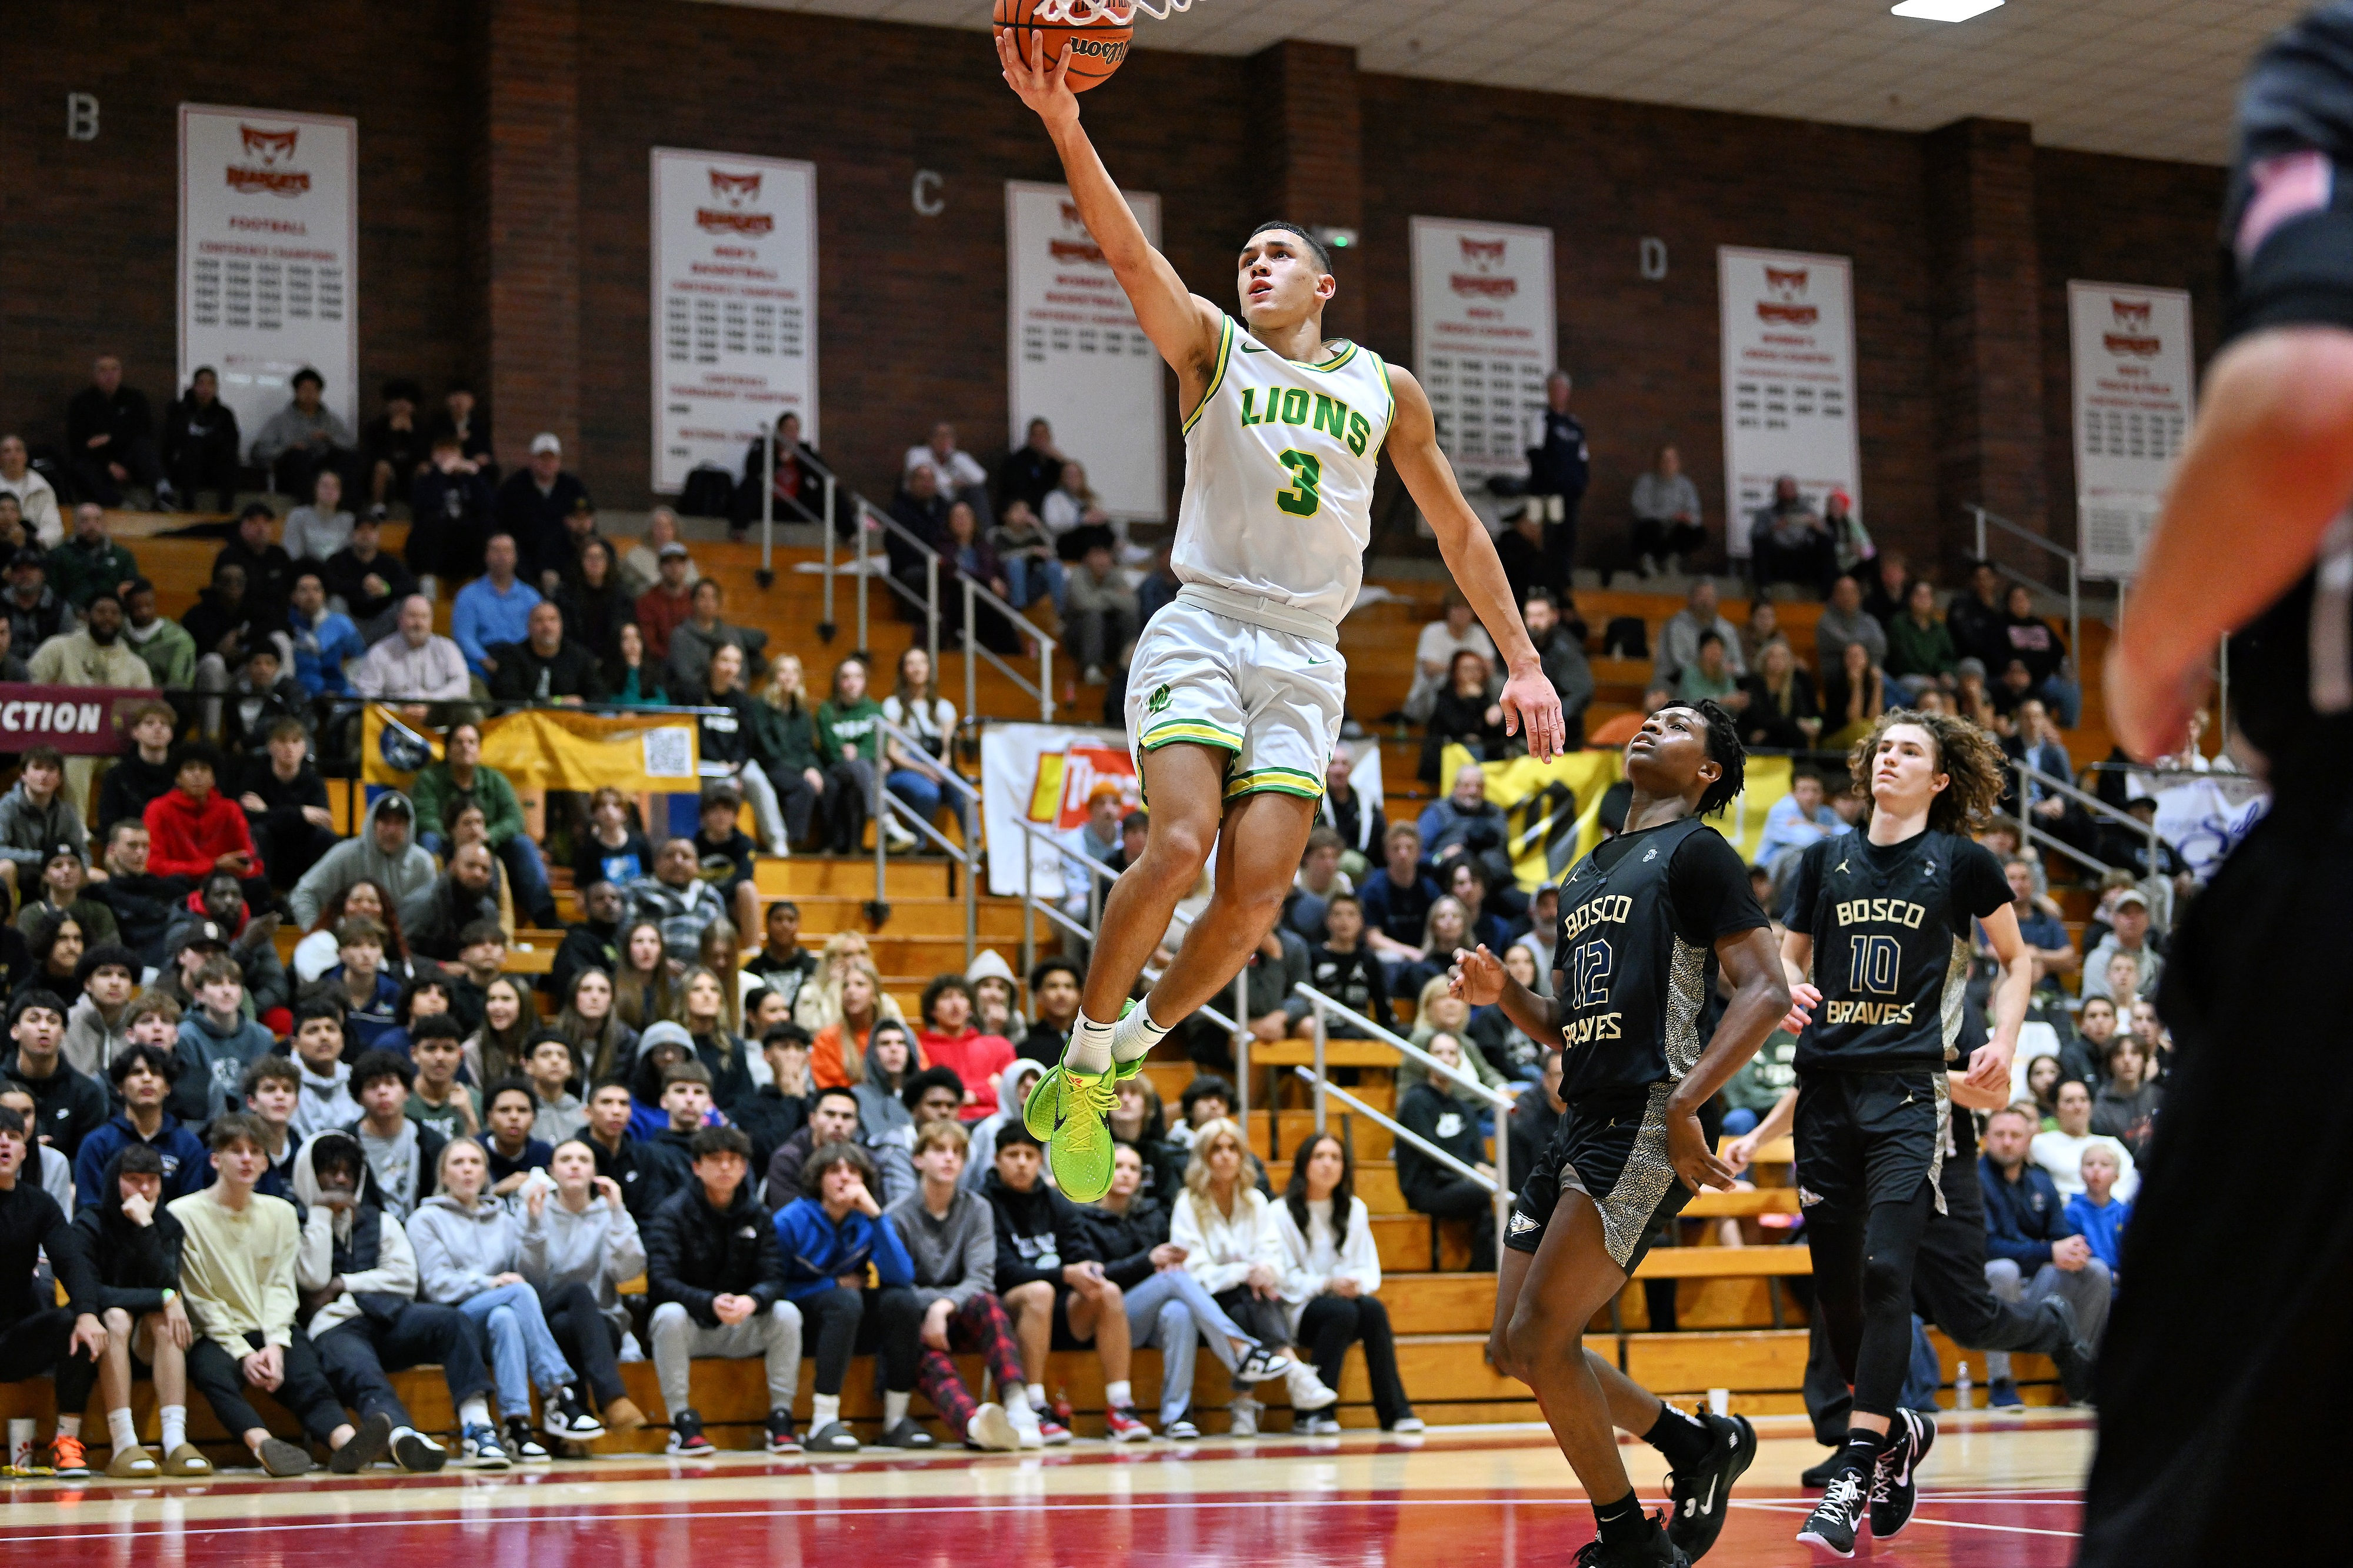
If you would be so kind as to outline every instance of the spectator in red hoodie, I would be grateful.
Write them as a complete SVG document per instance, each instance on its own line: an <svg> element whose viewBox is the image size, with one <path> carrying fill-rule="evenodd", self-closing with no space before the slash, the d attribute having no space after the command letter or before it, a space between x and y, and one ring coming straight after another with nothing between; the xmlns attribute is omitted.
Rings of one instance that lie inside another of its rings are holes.
<svg viewBox="0 0 2353 1568"><path fill-rule="evenodd" d="M1004 1069L1016 1058L1014 1047L1005 1037L980 1033L970 1022L974 1008L973 990L964 975L953 973L937 975L923 990L921 1007L923 1027L918 1042L925 1066L950 1068L966 1087L959 1121L969 1122L997 1112L997 1085Z"/></svg>
<svg viewBox="0 0 2353 1568"><path fill-rule="evenodd" d="M216 868L233 873L239 880L247 902L255 909L268 908L273 900L265 868L255 848L243 807L214 789L219 756L209 745L192 743L183 748L174 763L174 788L147 804L143 818L151 837L149 869L154 876L185 878L198 885Z"/></svg>

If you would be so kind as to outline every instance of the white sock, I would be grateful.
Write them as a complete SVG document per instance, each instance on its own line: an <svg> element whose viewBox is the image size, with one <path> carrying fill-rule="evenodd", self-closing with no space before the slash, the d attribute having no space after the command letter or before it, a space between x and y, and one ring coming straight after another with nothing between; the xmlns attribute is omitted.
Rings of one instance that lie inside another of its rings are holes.
<svg viewBox="0 0 2353 1568"><path fill-rule="evenodd" d="M1035 1421L1035 1412L1029 1400L1025 1387L1017 1384L999 1390L999 1401L1010 1419L1018 1425Z"/></svg>
<svg viewBox="0 0 2353 1568"><path fill-rule="evenodd" d="M1154 1022L1149 1014L1149 1000L1140 1004L1115 1026L1112 1049L1114 1061L1122 1064L1145 1058L1158 1045L1168 1030Z"/></svg>
<svg viewBox="0 0 2353 1568"><path fill-rule="evenodd" d="M894 1426L908 1417L912 1392L893 1392L886 1391L884 1396L884 1421L886 1427Z"/></svg>
<svg viewBox="0 0 2353 1568"><path fill-rule="evenodd" d="M1124 1408L1134 1405L1131 1385L1127 1380L1107 1381L1105 1387L1106 1402L1109 1406L1116 1408Z"/></svg>
<svg viewBox="0 0 2353 1568"><path fill-rule="evenodd" d="M811 1424L811 1431L816 1431L838 1421L839 1414L839 1395L829 1396L819 1394L813 1395Z"/></svg>
<svg viewBox="0 0 2353 1568"><path fill-rule="evenodd" d="M83 1423L83 1416L79 1414L67 1415L61 1414L57 1420L57 1431L59 1436L79 1437Z"/></svg>
<svg viewBox="0 0 2353 1568"><path fill-rule="evenodd" d="M1042 1415L1050 1412L1050 1406L1046 1389L1042 1384L1034 1382L1028 1384L1029 1398L1031 1407Z"/></svg>
<svg viewBox="0 0 2353 1568"><path fill-rule="evenodd" d="M132 1410L128 1406L111 1410L107 1414L111 1449L118 1453L138 1446L135 1425Z"/></svg>
<svg viewBox="0 0 2353 1568"><path fill-rule="evenodd" d="M166 1456L186 1442L186 1409L185 1405L168 1405L161 1407L161 1445Z"/></svg>
<svg viewBox="0 0 2353 1568"><path fill-rule="evenodd" d="M1099 1023L1086 1016L1082 1009L1076 1021L1063 1063L1070 1068L1092 1074L1099 1074L1110 1070L1113 1064L1113 1045L1115 1026L1111 1023Z"/></svg>
<svg viewBox="0 0 2353 1568"><path fill-rule="evenodd" d="M488 1426L491 1425L486 1396L476 1394L468 1398L461 1403L459 1410L461 1425L470 1426Z"/></svg>

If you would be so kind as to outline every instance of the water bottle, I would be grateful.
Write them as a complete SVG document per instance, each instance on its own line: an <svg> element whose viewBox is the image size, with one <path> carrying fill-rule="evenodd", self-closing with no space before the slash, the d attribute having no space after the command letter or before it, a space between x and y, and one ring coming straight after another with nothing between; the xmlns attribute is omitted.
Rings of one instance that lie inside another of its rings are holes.
<svg viewBox="0 0 2353 1568"><path fill-rule="evenodd" d="M1973 1385L1971 1381L1968 1364L1965 1360L1957 1363L1954 1386L1955 1395L1955 1409L1965 1412L1972 1408Z"/></svg>

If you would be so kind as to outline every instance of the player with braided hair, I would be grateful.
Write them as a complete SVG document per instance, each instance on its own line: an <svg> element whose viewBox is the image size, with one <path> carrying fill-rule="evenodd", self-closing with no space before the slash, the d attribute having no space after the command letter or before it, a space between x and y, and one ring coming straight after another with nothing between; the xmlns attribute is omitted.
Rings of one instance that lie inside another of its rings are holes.
<svg viewBox="0 0 2353 1568"><path fill-rule="evenodd" d="M1860 830L1810 846L1798 863L1782 952L1795 1000L1787 1025L1797 1035L1796 1179L1813 1260L1817 1301L1840 1372L1853 1392L1849 1430L1823 1498L1797 1538L1849 1555L1867 1510L1874 1540L1885 1541L1905 1527L1914 1510L1915 1468L1935 1440L1933 1422L1897 1406L1910 1348L1914 1264L1933 1214L1947 1212L1940 1177L1954 1146L1947 1063L1968 1059L1966 1085L1985 1094L2005 1090L2032 979L2032 956L2021 937L2003 870L1993 855L1967 836L1989 818L2003 780L2000 751L1987 733L1958 717L1899 710L1885 713L1853 751L1850 768L1866 794ZM1980 922L2004 971L1990 1000L1991 1038L1982 1044L1961 1039L1972 921Z"/></svg>
<svg viewBox="0 0 2353 1568"><path fill-rule="evenodd" d="M1671 705L1651 715L1625 748L1624 773L1634 789L1622 832L1577 862L1562 887L1552 998L1521 986L1486 948L1456 954L1451 990L1473 1005L1497 1004L1533 1039L1562 1049L1564 1116L1551 1143L1519 1184L1501 1260L1490 1359L1530 1385L1594 1507L1598 1534L1580 1564L1675 1566L1697 1560L1714 1544L1726 1513L1728 1489L1756 1455L1757 1436L1745 1418L1681 1413L1581 1347L1584 1325L1625 1286L1660 1227L1702 1185L1730 1187L1733 1173L1714 1156L1716 1094L1768 1036L1788 1003L1767 923L1736 850L1704 822L1742 791L1746 761L1733 718L1713 701ZM1671 1466L1666 1528L1642 1514L1612 1428L1641 1434ZM1711 1037L1704 1027L1719 963L1734 992Z"/></svg>

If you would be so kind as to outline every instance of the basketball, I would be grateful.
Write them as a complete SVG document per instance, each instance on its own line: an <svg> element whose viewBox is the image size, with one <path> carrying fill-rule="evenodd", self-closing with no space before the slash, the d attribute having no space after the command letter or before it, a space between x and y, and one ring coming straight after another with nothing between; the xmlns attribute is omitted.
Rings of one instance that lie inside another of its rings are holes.
<svg viewBox="0 0 2353 1568"><path fill-rule="evenodd" d="M1074 50L1067 82L1074 92L1084 92L1108 79L1123 64L1130 48L1136 6L1135 0L995 0L994 19L998 33L1011 31L1025 61L1051 65L1060 58L1067 42Z"/></svg>

